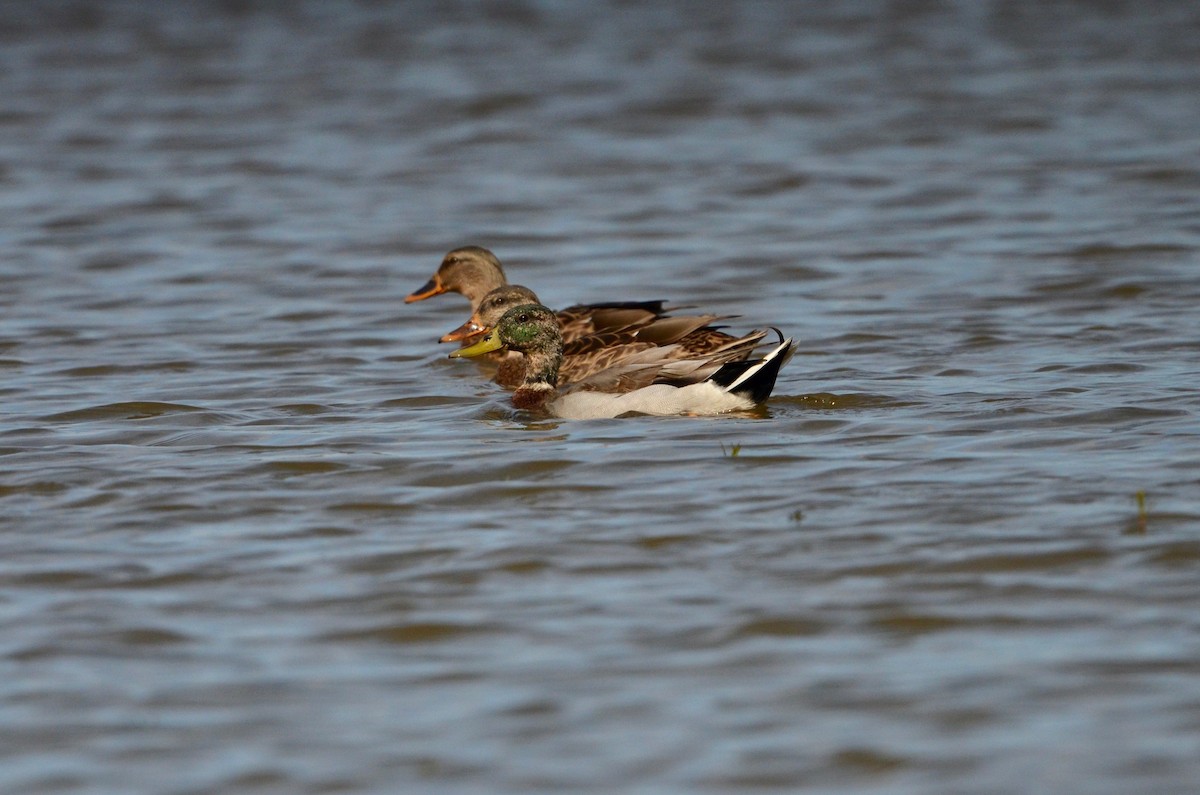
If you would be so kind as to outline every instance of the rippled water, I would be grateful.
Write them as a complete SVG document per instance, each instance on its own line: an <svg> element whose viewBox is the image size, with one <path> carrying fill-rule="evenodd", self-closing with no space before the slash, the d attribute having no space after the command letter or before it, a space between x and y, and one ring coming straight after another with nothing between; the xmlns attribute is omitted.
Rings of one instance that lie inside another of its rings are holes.
<svg viewBox="0 0 1200 795"><path fill-rule="evenodd" d="M1184 792L1200 782L1200 423L1200 147L1200 14L1183 3L963 2L685 4L7 3L0 32L0 668L0 791L16 793L381 792ZM661 298L740 316L736 329L777 324L801 341L767 408L753 417L556 422L517 414L472 363L449 361L435 339L467 316L458 295L404 306L449 247L485 244L548 303Z"/></svg>

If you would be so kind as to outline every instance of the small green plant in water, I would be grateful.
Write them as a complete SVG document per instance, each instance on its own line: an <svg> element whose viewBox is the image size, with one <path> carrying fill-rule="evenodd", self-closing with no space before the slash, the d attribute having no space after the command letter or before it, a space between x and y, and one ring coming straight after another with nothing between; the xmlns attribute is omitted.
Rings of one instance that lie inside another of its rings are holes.
<svg viewBox="0 0 1200 795"><path fill-rule="evenodd" d="M727 450L723 442L721 443L721 447L724 457L737 458L742 447L741 443L733 445Z"/></svg>
<svg viewBox="0 0 1200 795"><path fill-rule="evenodd" d="M1138 510L1136 519L1128 528L1126 532L1129 534L1144 535L1147 531L1148 517L1146 494L1144 490L1140 490L1135 493L1135 498Z"/></svg>

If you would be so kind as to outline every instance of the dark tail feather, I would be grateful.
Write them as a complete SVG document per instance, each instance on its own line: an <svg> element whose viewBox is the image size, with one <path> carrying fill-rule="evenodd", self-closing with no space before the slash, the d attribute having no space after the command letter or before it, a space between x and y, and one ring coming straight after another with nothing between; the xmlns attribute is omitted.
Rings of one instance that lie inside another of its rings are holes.
<svg viewBox="0 0 1200 795"><path fill-rule="evenodd" d="M791 358L793 351L793 339L789 338L781 341L777 347L760 359L730 362L724 365L708 379L732 393L745 396L757 404L766 400L772 392L780 369Z"/></svg>

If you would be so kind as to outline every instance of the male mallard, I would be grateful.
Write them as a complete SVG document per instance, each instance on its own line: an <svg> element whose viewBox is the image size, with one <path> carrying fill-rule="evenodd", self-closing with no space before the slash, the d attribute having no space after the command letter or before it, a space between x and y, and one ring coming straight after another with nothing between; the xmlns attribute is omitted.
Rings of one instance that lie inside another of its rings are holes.
<svg viewBox="0 0 1200 795"><path fill-rule="evenodd" d="M761 359L720 363L705 359L671 360L663 356L668 347L650 349L588 378L561 392L557 388L563 353L563 340L555 314L544 306L531 304L511 308L482 341L449 354L453 358L476 356L505 347L522 353L527 357L526 378L513 394L512 402L518 409L541 410L566 419L610 418L629 413L660 415L708 415L752 408L769 397L780 369L792 354L793 339L783 340Z"/></svg>
<svg viewBox="0 0 1200 795"><path fill-rule="evenodd" d="M498 258L488 249L476 246L466 246L448 252L435 273L424 285L405 298L406 303L416 302L447 292L459 292L471 302L473 312L477 313L484 297L497 288L509 285ZM608 329L650 321L665 314L664 301L616 302L575 305L560 311L558 315L564 337L567 341ZM529 293L530 303L537 303L536 297ZM441 341L447 341L448 334Z"/></svg>
<svg viewBox="0 0 1200 795"><path fill-rule="evenodd" d="M759 330L745 337L738 338L720 331L709 324L720 318L713 315L653 317L635 310L616 308L598 310L591 315L590 324L604 330L565 341L559 379L564 384L579 381L635 354L655 347L672 346L665 354L671 359L708 358L726 361L748 358L767 333ZM512 306L540 303L531 289L517 285L507 285L488 292L468 321L442 337L442 342L471 340L491 330ZM501 359L495 381L506 386L516 386L524 380L525 359L517 353ZM562 327L562 312L557 317Z"/></svg>

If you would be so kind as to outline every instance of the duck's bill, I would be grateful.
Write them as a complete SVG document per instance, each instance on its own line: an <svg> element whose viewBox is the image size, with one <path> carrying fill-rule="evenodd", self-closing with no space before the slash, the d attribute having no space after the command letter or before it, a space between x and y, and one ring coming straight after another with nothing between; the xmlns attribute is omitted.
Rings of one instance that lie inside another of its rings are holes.
<svg viewBox="0 0 1200 795"><path fill-rule="evenodd" d="M404 299L405 303L410 303L423 300L445 292L447 291L435 277L426 282L422 287L410 294Z"/></svg>
<svg viewBox="0 0 1200 795"><path fill-rule="evenodd" d="M504 347L497 334L494 330L489 333L483 339L476 343L467 347L461 348L449 354L449 358L470 358L479 356L494 351L498 350Z"/></svg>
<svg viewBox="0 0 1200 795"><path fill-rule="evenodd" d="M472 318L457 328L445 334L440 338L439 342L456 342L476 338L490 330L479 324Z"/></svg>

